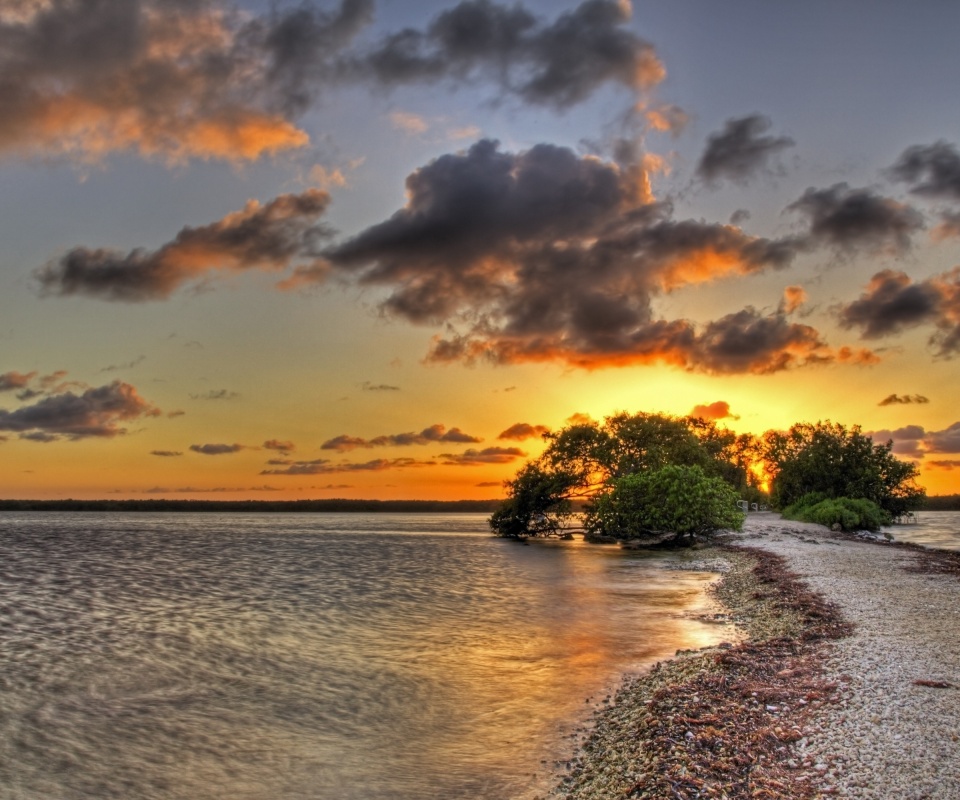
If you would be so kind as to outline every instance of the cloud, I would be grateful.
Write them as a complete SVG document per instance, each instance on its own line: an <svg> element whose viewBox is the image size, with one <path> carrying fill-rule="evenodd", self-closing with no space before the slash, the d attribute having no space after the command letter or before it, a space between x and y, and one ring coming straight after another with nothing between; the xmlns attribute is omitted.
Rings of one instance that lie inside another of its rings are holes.
<svg viewBox="0 0 960 800"><path fill-rule="evenodd" d="M239 272L250 269L281 270L298 261L315 258L319 253L319 244L330 232L318 222L329 204L329 195L321 190L310 189L298 195L282 195L263 205L252 199L243 209L205 227L182 229L174 240L153 251L133 250L126 254L116 251L78 247L36 271L35 275L43 292L63 296L79 294L112 301L141 302L164 299L186 284L207 278L213 272Z"/></svg>
<svg viewBox="0 0 960 800"><path fill-rule="evenodd" d="M580 412L576 412L566 419L567 425L589 425L594 423L594 419L588 414Z"/></svg>
<svg viewBox="0 0 960 800"><path fill-rule="evenodd" d="M912 184L910 191L923 196L941 199L960 200L960 153L954 145L942 140L930 145L916 145L905 150L894 165L886 173L896 181Z"/></svg>
<svg viewBox="0 0 960 800"><path fill-rule="evenodd" d="M960 453L960 420L941 431L927 432L923 442L928 453Z"/></svg>
<svg viewBox="0 0 960 800"><path fill-rule="evenodd" d="M936 329L929 340L939 356L949 357L960 351L960 267L915 283L906 273L886 270L876 273L858 299L840 308L838 312L840 324L846 328L859 328L864 339L878 338L899 333L903 330L924 324L934 325Z"/></svg>
<svg viewBox="0 0 960 800"><path fill-rule="evenodd" d="M933 236L936 240L942 240L960 237L960 212L943 212L941 215L941 223L934 228L932 232Z"/></svg>
<svg viewBox="0 0 960 800"><path fill-rule="evenodd" d="M203 393L190 394L190 398L194 400L234 400L240 398L240 394L236 392L225 389L211 390Z"/></svg>
<svg viewBox="0 0 960 800"><path fill-rule="evenodd" d="M538 18L519 4L507 6L484 0L465 0L439 14L422 30L410 28L386 33L365 48L356 43L357 34L373 20L373 0L341 0L332 11L307 3L258 14L218 0L125 0L121 2L77 0L64 2L6 4L0 14L0 97L5 112L0 123L0 152L40 156L59 155L93 162L114 151L132 150L145 157L180 162L192 158L244 161L308 145L309 136L292 121L315 105L325 91L346 84L385 87L442 82L454 87L485 82L522 102L563 110L583 101L603 86L619 85L635 91L656 85L666 74L653 47L629 29L630 5L622 0L589 0L551 20Z"/></svg>
<svg viewBox="0 0 960 800"><path fill-rule="evenodd" d="M931 454L951 454L960 453L960 420L940 431L928 431L921 425L909 425L893 430L880 430L866 433L877 442L892 441L894 454L920 459ZM936 464L928 460L928 464Z"/></svg>
<svg viewBox="0 0 960 800"><path fill-rule="evenodd" d="M218 455L231 454L246 449L245 445L236 444L208 443L200 445L189 445L191 451L205 455Z"/></svg>
<svg viewBox="0 0 960 800"><path fill-rule="evenodd" d="M913 395L898 395L894 393L889 395L878 403L880 407L899 404L925 404L930 402L928 398L919 394Z"/></svg>
<svg viewBox="0 0 960 800"><path fill-rule="evenodd" d="M681 108L675 105L666 104L648 108L644 104L640 104L637 111L641 112L649 129L661 132L667 132L676 137L683 131L690 119L689 115Z"/></svg>
<svg viewBox="0 0 960 800"><path fill-rule="evenodd" d="M418 468L436 466L438 462L432 461L421 461L411 458L399 458L395 459L376 459L371 461L359 463L343 462L336 464L325 459L319 459L308 461L301 461L289 463L284 469L262 470L260 475L286 475L291 476L325 474L364 471L386 471L396 469Z"/></svg>
<svg viewBox="0 0 960 800"><path fill-rule="evenodd" d="M656 319L653 308L655 297L683 286L787 267L803 243L795 239L772 240L748 236L736 227L673 219L671 206L647 201L646 172L543 143L518 154L501 152L496 141L482 140L463 153L443 155L407 178L408 203L392 217L325 251L333 269L365 285L386 286L391 291L382 306L386 312L419 324L446 324L446 334L436 337L427 359L434 362L487 360L496 363L559 361L583 367L665 362L693 369L735 371L733 358L717 359L712 348L728 318L700 333L690 321ZM796 356L800 338L816 345L818 360L829 356L812 328L788 325L780 315L765 323L793 353L778 362L785 366L806 363ZM741 358L742 369L768 371L777 358Z"/></svg>
<svg viewBox="0 0 960 800"><path fill-rule="evenodd" d="M264 442L262 446L264 449L277 451L283 454L288 454L296 449L295 443L292 441L283 441L275 439L271 439Z"/></svg>
<svg viewBox="0 0 960 800"><path fill-rule="evenodd" d="M409 134L420 134L424 133L429 129L429 125L424 118L414 113L401 111L392 111L389 116L390 121L394 128Z"/></svg>
<svg viewBox="0 0 960 800"><path fill-rule="evenodd" d="M726 401L717 401L708 405L696 404L688 416L708 420L733 419L737 421L740 417L731 413L729 405Z"/></svg>
<svg viewBox="0 0 960 800"><path fill-rule="evenodd" d="M499 481L483 481L473 485L479 488L487 488L492 487L503 488L503 483Z"/></svg>
<svg viewBox="0 0 960 800"><path fill-rule="evenodd" d="M806 291L801 286L787 286L784 290L780 308L784 314L790 314L794 312L804 304L808 298Z"/></svg>
<svg viewBox="0 0 960 800"><path fill-rule="evenodd" d="M533 425L526 423L516 423L499 434L497 438L500 440L509 440L522 441L529 438L540 437L550 431L548 427L541 425Z"/></svg>
<svg viewBox="0 0 960 800"><path fill-rule="evenodd" d="M23 373L12 371L6 373L0 374L0 392L21 390L29 386L30 382L36 377L37 372Z"/></svg>
<svg viewBox="0 0 960 800"><path fill-rule="evenodd" d="M86 385L76 381L65 381L67 371L61 370L40 377L36 371L28 373L20 373L14 370L0 375L0 392L16 391L18 400L25 401L48 394L61 393L71 389L87 389Z"/></svg>
<svg viewBox="0 0 960 800"><path fill-rule="evenodd" d="M149 452L152 455L160 457L178 457L183 455L183 452L178 451L164 450L154 450Z"/></svg>
<svg viewBox="0 0 960 800"><path fill-rule="evenodd" d="M786 208L805 215L810 222L809 237L811 243L830 246L849 251L860 248L876 253L887 252L899 254L910 248L912 235L924 227L923 218L915 209L866 189L852 189L845 183L838 183L826 189L809 188L799 199Z"/></svg>
<svg viewBox="0 0 960 800"><path fill-rule="evenodd" d="M465 0L435 17L423 31L407 29L386 36L367 52L342 59L341 72L355 79L373 79L385 86L442 81L461 83L485 78L497 83L504 94L513 95L525 103L564 109L580 103L606 84L619 84L633 90L647 89L661 81L666 73L652 45L637 36L627 27L630 17L629 3L615 0L588 0L550 22L538 19L520 4L508 6L484 0Z"/></svg>
<svg viewBox="0 0 960 800"><path fill-rule="evenodd" d="M284 32L296 22L309 18L314 42L325 36L326 54L335 53L347 44L358 27L347 22L364 3L344 2L338 13L329 14L304 8L258 17L238 12L219 2L168 2L164 0L126 0L122 2L79 1L36 4L18 19L0 18L0 37L4 44L0 61L0 90L5 114L0 122L0 151L31 155L66 155L90 161L116 150L132 149L144 156L179 162L188 158L247 160L308 144L308 136L286 117L284 111L295 104L296 87L286 85Z"/></svg>
<svg viewBox="0 0 960 800"><path fill-rule="evenodd" d="M143 490L143 494L190 494L213 493L259 492L272 492L281 491L280 487L274 487L267 485L247 487L223 487L207 488L189 487L175 488L155 487Z"/></svg>
<svg viewBox="0 0 960 800"><path fill-rule="evenodd" d="M771 126L771 120L759 114L727 120L722 131L710 135L705 149L696 167L696 174L709 183L715 183L726 178L737 183L744 183L756 173L769 170L770 160L781 151L794 145L794 141L788 137L762 136Z"/></svg>
<svg viewBox="0 0 960 800"><path fill-rule="evenodd" d="M419 433L410 432L390 435L381 435L369 440L344 434L328 440L321 445L321 449L345 452L360 448L369 449L379 447L422 445L442 442L447 443L477 443L483 440L465 433L457 427L447 430L443 424L436 424L424 429Z"/></svg>
<svg viewBox="0 0 960 800"><path fill-rule="evenodd" d="M960 460L933 460L926 462L926 467L934 469L941 469L947 471L951 471L954 469L960 469Z"/></svg>
<svg viewBox="0 0 960 800"><path fill-rule="evenodd" d="M459 454L440 454L440 458L444 459L443 464L451 466L476 466L486 464L503 464L512 462L527 455L524 451L516 448L490 447L480 450L471 448Z"/></svg>
<svg viewBox="0 0 960 800"><path fill-rule="evenodd" d="M893 442L892 452L897 455L914 458L923 458L926 451L925 446L925 438L927 434L922 426L914 425L909 425L893 430L881 430L870 432L866 434L876 442L882 443Z"/></svg>
<svg viewBox="0 0 960 800"><path fill-rule="evenodd" d="M132 385L118 381L107 385L88 389L79 395L72 392L49 395L32 405L24 406L13 411L0 409L0 430L20 433L22 438L46 441L64 438L74 441L93 437L110 438L125 434L127 430L121 423L142 418L159 416L162 412L141 397Z"/></svg>
<svg viewBox="0 0 960 800"><path fill-rule="evenodd" d="M366 381L361 384L361 389L364 391L399 391L401 387L387 384L373 384L368 381Z"/></svg>
<svg viewBox="0 0 960 800"><path fill-rule="evenodd" d="M100 369L100 372L110 372L134 368L146 359L146 355L142 355L132 360L133 361L108 366Z"/></svg>

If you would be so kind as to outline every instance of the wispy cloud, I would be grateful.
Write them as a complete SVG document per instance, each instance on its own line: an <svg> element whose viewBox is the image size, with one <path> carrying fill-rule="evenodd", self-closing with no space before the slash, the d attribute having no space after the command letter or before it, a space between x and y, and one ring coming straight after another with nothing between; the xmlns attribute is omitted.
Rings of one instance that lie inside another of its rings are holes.
<svg viewBox="0 0 960 800"><path fill-rule="evenodd" d="M894 393L889 395L878 403L879 406L899 405L910 404L925 404L930 402L928 398L922 395L917 394L913 395L899 395Z"/></svg>
<svg viewBox="0 0 960 800"><path fill-rule="evenodd" d="M542 425L532 425L528 423L516 423L500 433L497 438L500 440L510 440L521 441L531 438L540 437L549 432L549 428Z"/></svg>
<svg viewBox="0 0 960 800"><path fill-rule="evenodd" d="M194 400L232 400L239 399L241 395L237 392L225 389L219 389L217 390L210 390L206 392L191 394L190 398Z"/></svg>
<svg viewBox="0 0 960 800"><path fill-rule="evenodd" d="M216 456L236 453L247 448L243 445L239 444L209 443L199 445L195 444L190 446L190 450L199 454Z"/></svg>
<svg viewBox="0 0 960 800"><path fill-rule="evenodd" d="M368 440L363 438L344 434L328 440L321 445L321 449L345 452L361 448L367 449L382 447L421 445L440 443L479 443L482 439L465 433L457 427L447 430L443 424L435 424L424 429L418 433L412 432L378 436Z"/></svg>

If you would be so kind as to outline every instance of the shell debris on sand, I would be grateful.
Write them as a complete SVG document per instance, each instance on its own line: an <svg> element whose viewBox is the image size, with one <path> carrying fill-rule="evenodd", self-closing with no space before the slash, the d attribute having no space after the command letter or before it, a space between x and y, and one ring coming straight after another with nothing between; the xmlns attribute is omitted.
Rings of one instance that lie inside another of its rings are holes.
<svg viewBox="0 0 960 800"><path fill-rule="evenodd" d="M786 521L773 514L752 515L742 536L725 537L734 543L696 553L702 561L722 558L731 566L713 591L748 637L747 641L680 656L625 685L613 705L598 712L592 734L551 796L580 800L615 798L883 798L960 798L960 689L960 645L955 634L960 617L960 560L916 548L860 541L815 525Z"/></svg>

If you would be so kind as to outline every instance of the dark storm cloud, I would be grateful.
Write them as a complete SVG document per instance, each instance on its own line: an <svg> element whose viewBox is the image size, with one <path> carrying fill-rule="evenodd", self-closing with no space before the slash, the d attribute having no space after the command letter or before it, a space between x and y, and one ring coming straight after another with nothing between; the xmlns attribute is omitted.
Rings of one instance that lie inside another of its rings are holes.
<svg viewBox="0 0 960 800"><path fill-rule="evenodd" d="M466 0L435 17L424 31L408 29L389 35L368 53L343 60L340 67L353 77L372 76L385 86L443 80L462 81L486 77L498 83L503 91L528 103L563 109L580 102L606 83L617 83L632 89L648 88L663 79L665 72L652 46L627 28L630 17L629 5L615 0L590 0L548 22L539 19L520 5L505 6L484 0Z"/></svg>
<svg viewBox="0 0 960 800"><path fill-rule="evenodd" d="M925 404L930 402L928 398L919 394L913 395L898 395L894 393L889 395L878 403L879 406L899 405L908 404Z"/></svg>
<svg viewBox="0 0 960 800"><path fill-rule="evenodd" d="M713 355L713 346L686 320L657 320L651 307L655 296L682 286L787 267L804 242L793 238L774 240L751 237L735 227L692 220L673 220L670 206L649 201L644 170L578 155L565 148L541 144L518 154L500 152L496 142L483 140L464 153L444 155L407 178L408 204L387 220L326 251L334 270L368 284L390 287L384 310L417 323L448 323L448 333L435 339L428 360L443 361L486 359L498 363L557 360L585 367L660 361L713 371L734 361ZM801 328L789 326L791 335L776 340L798 351ZM741 361L746 369L773 364L749 356ZM804 364L794 353L778 363ZM817 338L804 328L807 346Z"/></svg>
<svg viewBox="0 0 960 800"><path fill-rule="evenodd" d="M726 179L739 183L744 183L755 174L768 169L772 158L785 149L794 145L794 141L788 137L763 136L772 125L769 119L758 114L745 117L727 120L722 131L710 135L704 152L696 168L697 175L710 183Z"/></svg>
<svg viewBox="0 0 960 800"><path fill-rule="evenodd" d="M88 389L79 395L72 392L49 395L32 405L24 406L13 411L0 409L0 430L20 433L22 438L49 441L56 438L75 440L94 437L115 437L127 433L121 423L145 417L159 416L161 412L142 398L133 386L116 380L109 385Z"/></svg>
<svg viewBox="0 0 960 800"><path fill-rule="evenodd" d="M238 444L208 443L200 445L190 445L189 449L194 452L205 455L209 455L213 456L218 455L232 454L247 448L244 445Z"/></svg>
<svg viewBox="0 0 960 800"><path fill-rule="evenodd" d="M532 425L528 423L516 423L499 434L497 438L500 440L507 440L522 441L530 438L541 437L550 431L548 427L541 425Z"/></svg>
<svg viewBox="0 0 960 800"><path fill-rule="evenodd" d="M749 372L762 374L780 371L796 365L817 361L821 354L827 354L827 347L813 327L790 322L784 313L764 316L750 306L742 310L708 323L702 333L690 344L697 362L710 372L727 374Z"/></svg>
<svg viewBox="0 0 960 800"><path fill-rule="evenodd" d="M923 219L915 209L880 195L868 189L852 189L845 183L838 183L827 189L808 189L801 198L787 207L806 216L810 224L809 235L812 243L831 246L846 250L865 249L875 252L890 251L901 253L910 248L912 235L924 227Z"/></svg>
<svg viewBox="0 0 960 800"><path fill-rule="evenodd" d="M329 195L319 190L308 190L299 195L282 195L263 205L251 200L242 211L235 212L212 224L197 228L184 227L174 240L151 252L138 249L125 253L101 249L75 248L58 260L37 271L36 276L43 292L61 295L86 295L107 300L138 302L165 299L184 284L204 279L214 271L237 272L251 269L280 270L297 261L319 256L319 242L330 234L319 221L329 204Z"/></svg>
<svg viewBox="0 0 960 800"><path fill-rule="evenodd" d="M903 152L897 162L888 171L888 175L898 181L911 184L910 191L916 194L941 199L960 200L960 153L954 145L941 140L933 144L912 146Z"/></svg>
<svg viewBox="0 0 960 800"><path fill-rule="evenodd" d="M423 429L420 433L411 432L389 435L381 435L368 440L363 438L346 435L341 435L326 441L321 445L321 449L345 452L360 448L370 449L371 448L397 446L424 445L441 442L450 443L477 443L483 440L465 433L456 427L447 430L443 424L436 424Z"/></svg>
<svg viewBox="0 0 960 800"><path fill-rule="evenodd" d="M846 328L860 328L863 338L877 338L898 333L906 329L924 324L933 325L936 329L929 341L940 356L950 356L960 352L960 267L915 283L906 273L887 270L875 274L859 299L839 309L839 323Z"/></svg>

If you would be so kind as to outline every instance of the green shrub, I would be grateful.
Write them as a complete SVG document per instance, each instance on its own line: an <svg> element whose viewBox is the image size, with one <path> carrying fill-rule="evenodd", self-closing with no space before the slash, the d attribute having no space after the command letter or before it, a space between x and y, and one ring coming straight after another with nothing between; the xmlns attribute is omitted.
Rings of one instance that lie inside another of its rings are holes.
<svg viewBox="0 0 960 800"><path fill-rule="evenodd" d="M881 526L891 524L891 516L872 501L845 497L837 498L825 498L822 493L812 493L806 495L796 502L783 510L783 516L789 519L811 522L830 527L838 524L843 531L866 530L877 531Z"/></svg>
<svg viewBox="0 0 960 800"><path fill-rule="evenodd" d="M721 529L741 530L744 516L735 506L739 495L720 478L708 477L699 466L670 465L659 469L633 473L615 480L610 491L597 499L586 515L585 526L589 536L612 536L620 539L675 540L691 536L708 534Z"/></svg>

